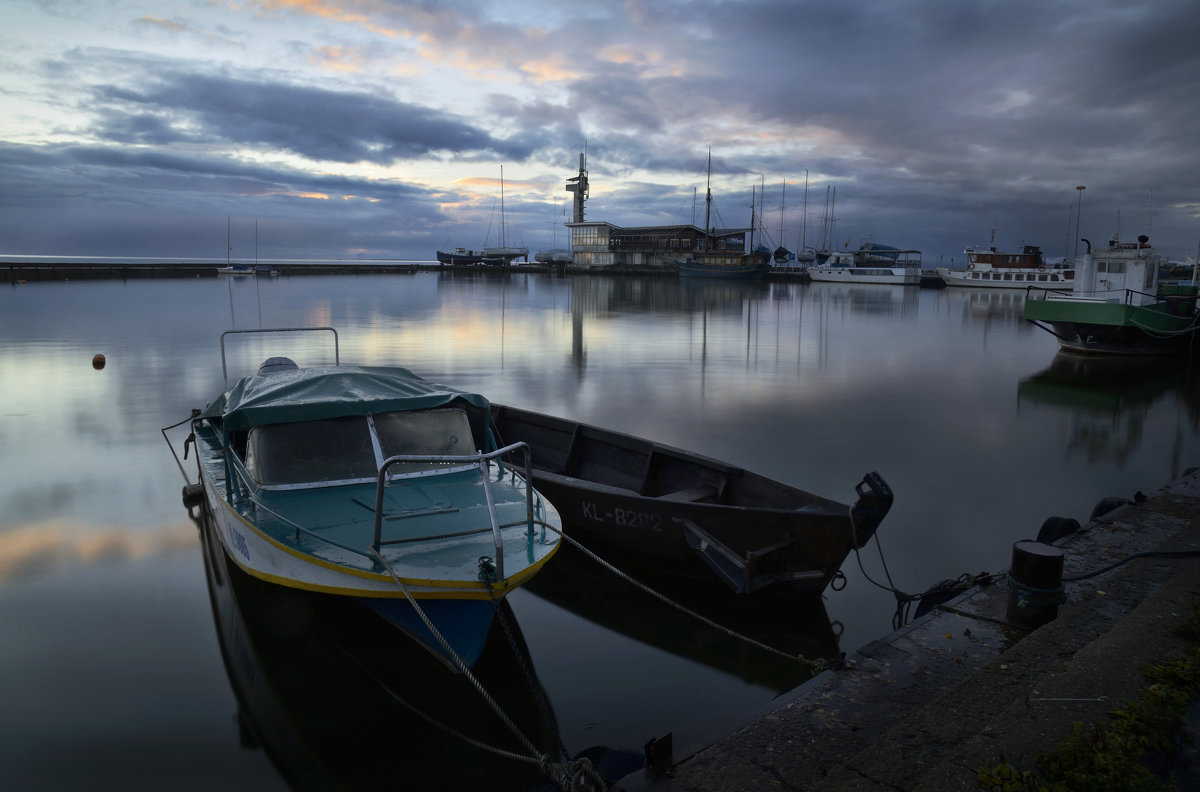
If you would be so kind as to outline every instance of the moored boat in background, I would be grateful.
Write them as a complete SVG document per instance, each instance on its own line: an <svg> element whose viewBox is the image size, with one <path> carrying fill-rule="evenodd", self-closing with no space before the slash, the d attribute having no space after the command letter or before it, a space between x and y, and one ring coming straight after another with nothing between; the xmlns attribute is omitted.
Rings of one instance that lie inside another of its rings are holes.
<svg viewBox="0 0 1200 792"><path fill-rule="evenodd" d="M1086 240L1087 250L1070 292L1043 288L1031 288L1025 303L1024 318L1055 336L1063 349L1083 354L1131 354L1135 355L1192 354L1197 351L1195 343L1200 326L1200 313L1197 309L1197 286L1194 279L1190 285L1175 284L1159 286L1158 279L1162 258L1153 250L1147 235L1140 235L1135 243L1122 243L1115 236L1106 247L1093 252L1090 241Z"/></svg>
<svg viewBox="0 0 1200 792"><path fill-rule="evenodd" d="M921 285L921 250L900 249L868 243L863 243L858 250L831 252L826 260L809 264L806 269L808 276L815 282L860 283L891 285Z"/></svg>
<svg viewBox="0 0 1200 792"><path fill-rule="evenodd" d="M993 245L982 251L969 246L965 251L968 261L966 269L942 267L936 269L947 285L986 288L1024 289L1033 284L1063 287L1068 287L1074 276L1074 266L1047 265L1041 247L1033 245L1024 245L1020 253L1007 253L998 251Z"/></svg>
<svg viewBox="0 0 1200 792"><path fill-rule="evenodd" d="M676 270L680 277L755 278L764 277L771 269L771 251L755 248L753 236L755 223L753 197L751 203L750 252L745 252L745 240L739 236L740 247L712 248L711 209L712 203L711 180L711 151L708 158L709 183L706 188L706 202L704 236L701 249L693 252L675 262Z"/></svg>
<svg viewBox="0 0 1200 792"><path fill-rule="evenodd" d="M468 266L482 264L488 256L482 251L458 247L451 250L437 250L436 255L437 260L440 264L447 265Z"/></svg>

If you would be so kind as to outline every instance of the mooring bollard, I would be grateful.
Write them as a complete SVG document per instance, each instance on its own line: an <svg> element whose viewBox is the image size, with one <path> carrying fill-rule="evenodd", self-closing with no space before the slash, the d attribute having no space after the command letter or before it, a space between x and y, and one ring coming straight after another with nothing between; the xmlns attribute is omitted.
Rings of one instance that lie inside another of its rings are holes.
<svg viewBox="0 0 1200 792"><path fill-rule="evenodd" d="M1062 578L1065 553L1061 548L1030 540L1014 542L1009 582L1010 589L1007 610L1007 619L1012 625L1027 629L1033 629L1056 618L1059 606L1065 599Z"/></svg>

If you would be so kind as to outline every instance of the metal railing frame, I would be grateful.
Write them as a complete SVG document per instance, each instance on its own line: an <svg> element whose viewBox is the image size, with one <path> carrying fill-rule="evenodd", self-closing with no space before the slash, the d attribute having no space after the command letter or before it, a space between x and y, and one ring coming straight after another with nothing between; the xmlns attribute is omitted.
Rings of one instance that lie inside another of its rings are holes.
<svg viewBox="0 0 1200 792"><path fill-rule="evenodd" d="M519 450L523 454L526 488L527 536L534 532L532 471L529 445L523 442L517 442L491 452L471 455L398 455L387 458L380 467L377 478L374 527L372 549L377 554L381 554L382 545L399 544L401 540L383 541L381 536L383 515L383 503L385 487L392 481L428 476L431 472L426 470L392 476L388 476L388 470L392 465L400 463L438 463L474 467L480 470L495 547L495 573L498 581L505 580L504 567L503 542L491 484L488 474L488 462Z"/></svg>

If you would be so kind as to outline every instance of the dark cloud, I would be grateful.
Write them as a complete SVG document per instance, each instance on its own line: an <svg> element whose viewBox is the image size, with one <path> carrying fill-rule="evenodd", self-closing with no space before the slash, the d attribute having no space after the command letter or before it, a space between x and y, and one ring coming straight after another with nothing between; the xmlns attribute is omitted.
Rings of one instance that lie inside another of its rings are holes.
<svg viewBox="0 0 1200 792"><path fill-rule="evenodd" d="M93 146L23 146L0 143L0 182L7 186L0 194L0 234L13 252L48 255L89 255L102 248L126 255L224 257L225 217L232 216L243 237L236 247L243 256L251 246L244 236L256 217L270 233L268 250L273 257L405 257L410 255L402 239L439 238L450 219L442 215L428 191L401 182L318 175L279 166L247 164L230 158L175 155L148 149Z"/></svg>
<svg viewBox="0 0 1200 792"><path fill-rule="evenodd" d="M1004 247L1023 241L1059 249L1077 184L1085 184L1083 228L1095 239L1114 231L1119 210L1126 236L1146 225L1152 188L1156 239L1173 256L1193 254L1197 224L1200 52L1193 46L1200 8L1181 0L1136 5L1120 0L1018 0L948 3L938 0L749 0L737 3L642 0L616 5L592 4L584 13L556 4L543 29L487 17L482 4L388 4L371 13L370 25L411 31L429 71L469 71L478 95L455 85L453 104L419 74L409 83L378 71L335 75L301 67L351 43L351 32L328 22L317 41L289 40L287 67L238 72L237 51L252 34L217 28L224 60L190 61L140 52L91 48L65 52L38 69L46 101L77 112L54 133L81 144L0 146L0 227L44 251L63 241L64 211L98 232L144 245L139 212L186 238L186 226L229 216L269 218L297 251L385 250L402 257L427 257L448 239L474 246L496 222L478 196L449 180L428 190L393 180L330 176L339 163L418 166L426 177L447 161L478 163L481 177L508 162L510 225L525 230L526 244L550 246L550 225L566 196L562 186L586 144L594 189L587 216L627 225L690 221L693 185L703 194L705 152L711 146L725 222L744 224L750 188L765 184L764 205L778 216L780 180L788 180L785 236L799 235L804 172L811 174L807 230L817 226L827 188L837 187L838 237L923 248L935 259L986 239L994 222ZM353 44L353 64L391 65L404 46L376 33ZM202 26L182 17L141 23L158 36L205 36ZM284 19L301 12L280 7L266 13ZM41 227L56 233L36 242Z"/></svg>
<svg viewBox="0 0 1200 792"><path fill-rule="evenodd" d="M158 119L157 123L141 122L158 133L164 142L190 137L289 151L314 160L348 163L367 162L382 164L454 153L486 151L505 158L522 159L530 153L529 149L497 138L452 115L381 96L357 92L343 92L271 82L257 82L207 74L167 72L140 90L106 84L95 89L95 101L106 110L99 118L99 136L122 142L143 142L140 128L132 129L125 119ZM167 130L174 126L199 130L191 133L171 135ZM140 108L140 112L128 112L125 107Z"/></svg>

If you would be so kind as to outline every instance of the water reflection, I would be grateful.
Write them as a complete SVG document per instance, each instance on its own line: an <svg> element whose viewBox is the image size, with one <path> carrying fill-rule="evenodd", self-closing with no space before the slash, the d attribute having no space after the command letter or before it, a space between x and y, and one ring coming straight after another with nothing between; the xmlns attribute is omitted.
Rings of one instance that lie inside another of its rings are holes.
<svg viewBox="0 0 1200 792"><path fill-rule="evenodd" d="M1200 415L1196 374L1185 361L1171 359L1080 356L1060 351L1046 369L1020 382L1018 386L1018 405L1055 406L1065 415L1066 457L1079 453L1090 463L1108 459L1121 466L1141 447L1146 435L1146 423L1154 405L1171 397L1178 400L1182 414L1189 416L1194 434ZM1153 442L1172 449L1172 444L1162 443L1167 438L1155 436ZM1176 448L1168 452L1173 458L1179 452Z"/></svg>
<svg viewBox="0 0 1200 792"><path fill-rule="evenodd" d="M623 570L638 579L653 581L652 588L691 613L666 603L599 564L573 545L566 544L540 574L524 586L525 590L583 619L650 646L755 684L783 692L811 678L808 667L791 658L801 655L812 660L833 658L838 652L838 626L832 625L821 598L768 591L737 597L719 584L669 578L635 567ZM790 655L785 658L744 641L730 631ZM696 613L715 623L717 628L697 618Z"/></svg>
<svg viewBox="0 0 1200 792"><path fill-rule="evenodd" d="M812 302L826 310L845 310L852 314L892 315L909 316L919 310L920 290L916 288L883 285L818 283L809 286L809 295Z"/></svg>
<svg viewBox="0 0 1200 792"><path fill-rule="evenodd" d="M238 704L236 724L243 749L263 748L292 789L337 789L456 788L520 789L541 779L537 766L499 755L481 746L528 757L529 751L471 685L359 603L261 583L230 564L204 513L199 518L206 572L221 651ZM502 601L499 615L510 630L494 629L474 673L502 711L542 753L559 756L557 725L512 610Z"/></svg>
<svg viewBox="0 0 1200 792"><path fill-rule="evenodd" d="M1024 323L1024 307L1026 292L1022 290L1000 289L957 289L956 293L963 295L963 321L983 322L1001 321L1007 324Z"/></svg>

